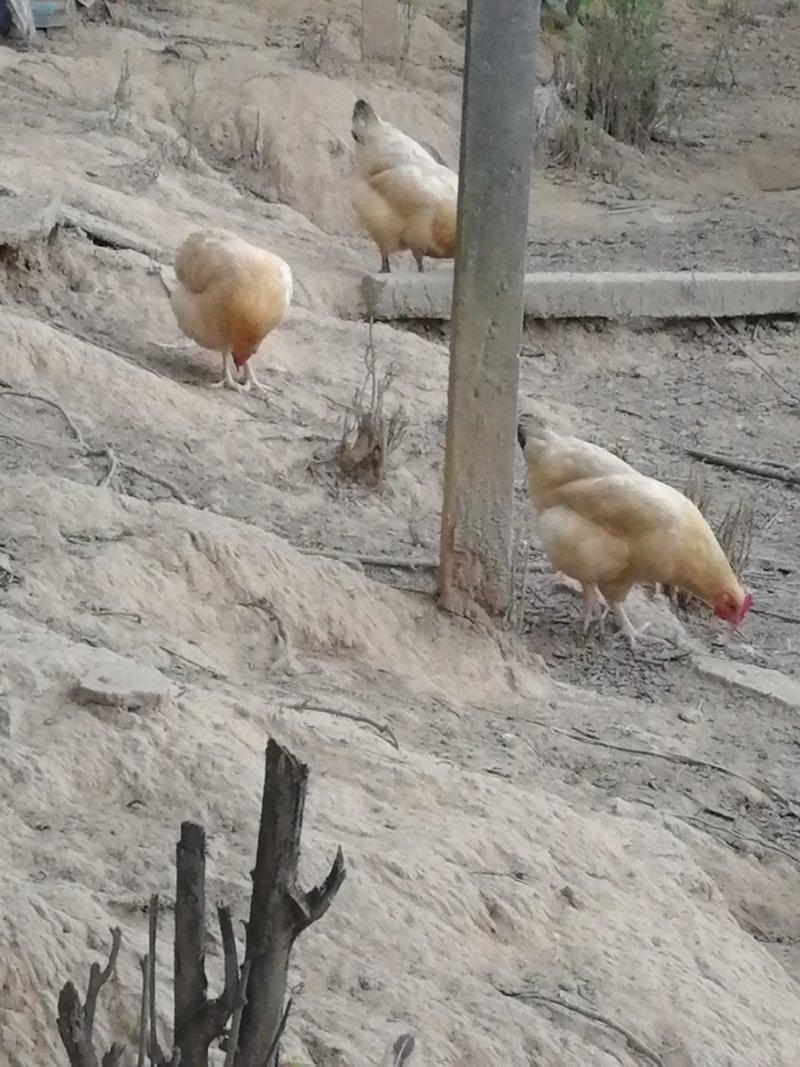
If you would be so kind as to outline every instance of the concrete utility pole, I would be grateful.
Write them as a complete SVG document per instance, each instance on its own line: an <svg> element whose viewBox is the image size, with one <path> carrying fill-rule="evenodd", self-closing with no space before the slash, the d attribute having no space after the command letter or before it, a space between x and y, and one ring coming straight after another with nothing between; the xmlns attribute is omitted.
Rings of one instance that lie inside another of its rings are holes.
<svg viewBox="0 0 800 1067"><path fill-rule="evenodd" d="M512 503L519 353L522 341L523 295L534 122L535 57L539 23L539 0L468 0L462 117L457 245L455 258L439 586L441 607L460 614L475 615L478 607L491 616L502 615L510 601Z"/></svg>

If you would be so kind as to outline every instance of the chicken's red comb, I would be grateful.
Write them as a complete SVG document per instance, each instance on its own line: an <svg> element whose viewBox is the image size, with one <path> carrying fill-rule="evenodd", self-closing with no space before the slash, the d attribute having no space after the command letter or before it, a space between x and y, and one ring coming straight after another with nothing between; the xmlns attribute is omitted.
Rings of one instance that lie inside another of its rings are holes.
<svg viewBox="0 0 800 1067"><path fill-rule="evenodd" d="M752 594L748 592L745 595L742 604L741 613L743 617L751 608L753 600L752 599Z"/></svg>

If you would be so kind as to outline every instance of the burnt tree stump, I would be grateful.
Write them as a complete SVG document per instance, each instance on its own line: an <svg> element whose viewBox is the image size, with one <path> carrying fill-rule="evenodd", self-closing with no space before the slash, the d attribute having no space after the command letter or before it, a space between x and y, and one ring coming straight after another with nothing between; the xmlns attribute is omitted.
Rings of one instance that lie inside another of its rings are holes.
<svg viewBox="0 0 800 1067"><path fill-rule="evenodd" d="M324 882L306 892L296 884L308 767L272 739L266 747L266 767L244 963L239 971L236 942L229 908L217 906L224 958L224 986L219 998L208 999L205 960L205 830L197 823L183 822L177 847L174 948L174 1049L168 1059L157 1039L156 959L158 915L158 894L150 897L148 953L140 962L143 976L138 1059L139 1066L148 1059L152 1067L208 1067L209 1048L216 1039L227 1044L225 1067L276 1067L280 1040L292 1003L286 999L290 950L301 932L325 914L346 876L341 847ZM101 1057L94 1044L94 1020L99 993L114 972L122 935L115 927L107 966L92 964L84 1003L71 980L64 984L58 1002L58 1028L71 1067L119 1067L125 1048L117 1042Z"/></svg>
<svg viewBox="0 0 800 1067"><path fill-rule="evenodd" d="M286 1019L285 1005L290 954L295 940L305 929L324 916L346 876L342 849L338 849L330 871L323 883L305 892L296 883L308 767L272 739L267 744L265 777L255 866L252 873L253 888L246 940L246 957L250 969L234 1067L277 1067L279 1041Z"/></svg>

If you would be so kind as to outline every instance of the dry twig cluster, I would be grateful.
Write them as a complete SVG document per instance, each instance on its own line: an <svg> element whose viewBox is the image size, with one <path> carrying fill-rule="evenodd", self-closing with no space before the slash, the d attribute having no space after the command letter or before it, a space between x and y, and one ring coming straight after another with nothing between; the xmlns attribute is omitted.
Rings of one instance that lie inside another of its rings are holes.
<svg viewBox="0 0 800 1067"><path fill-rule="evenodd" d="M394 370L391 365L381 373L378 366L378 359L373 337L373 324L370 320L368 338L364 356L366 371L362 385L356 389L351 405L347 406L341 438L335 458L342 474L348 479L372 486L378 486L382 483L389 456L404 438L409 424L407 416L401 405L388 415L385 409L386 394L394 379Z"/></svg>

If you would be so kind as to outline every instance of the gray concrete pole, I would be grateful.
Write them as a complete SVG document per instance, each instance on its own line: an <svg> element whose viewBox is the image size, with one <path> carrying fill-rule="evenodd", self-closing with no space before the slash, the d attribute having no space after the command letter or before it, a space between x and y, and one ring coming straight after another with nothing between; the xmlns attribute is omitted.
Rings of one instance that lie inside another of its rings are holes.
<svg viewBox="0 0 800 1067"><path fill-rule="evenodd" d="M461 143L458 224L453 300L439 584L440 606L458 614L500 616L510 604L511 532L518 369L523 320L523 284L526 261L534 109L535 57L539 23L539 0L468 0Z"/></svg>

